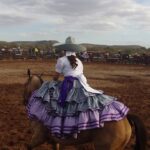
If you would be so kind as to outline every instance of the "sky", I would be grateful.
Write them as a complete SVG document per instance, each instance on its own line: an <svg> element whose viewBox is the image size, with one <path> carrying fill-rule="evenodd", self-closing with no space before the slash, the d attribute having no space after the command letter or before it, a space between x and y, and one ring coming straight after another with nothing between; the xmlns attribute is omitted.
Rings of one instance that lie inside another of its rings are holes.
<svg viewBox="0 0 150 150"><path fill-rule="evenodd" d="M64 42L67 36L72 36L76 39L76 43L90 43L97 44L120 45L140 45L150 47L150 0L27 0L23 1L19 0L0 0L0 41L15 41L56 40Z"/></svg>

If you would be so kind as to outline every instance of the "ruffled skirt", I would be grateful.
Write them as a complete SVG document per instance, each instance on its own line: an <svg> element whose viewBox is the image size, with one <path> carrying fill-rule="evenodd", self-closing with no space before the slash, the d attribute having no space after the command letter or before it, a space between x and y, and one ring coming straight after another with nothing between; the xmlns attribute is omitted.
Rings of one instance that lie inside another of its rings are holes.
<svg viewBox="0 0 150 150"><path fill-rule="evenodd" d="M31 119L35 119L43 123L50 131L52 135L62 138L62 137L73 136L83 130L98 128L103 127L106 121L117 121L122 119L126 116L129 109L124 104L120 102L114 97L103 94L98 94L87 92L77 79L73 84L73 88L69 92L67 97L65 101L65 105L61 107L59 100L60 89L62 82L56 82L52 81L48 82L44 82L40 89L34 91L31 97L27 106L28 115Z"/></svg>

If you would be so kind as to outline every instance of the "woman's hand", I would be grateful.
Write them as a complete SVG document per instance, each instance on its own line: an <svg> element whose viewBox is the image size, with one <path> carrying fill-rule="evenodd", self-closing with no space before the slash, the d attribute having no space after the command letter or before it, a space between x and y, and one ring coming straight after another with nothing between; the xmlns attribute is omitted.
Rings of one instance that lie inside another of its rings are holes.
<svg viewBox="0 0 150 150"><path fill-rule="evenodd" d="M61 73L55 72L53 78L54 81L58 81L60 74Z"/></svg>

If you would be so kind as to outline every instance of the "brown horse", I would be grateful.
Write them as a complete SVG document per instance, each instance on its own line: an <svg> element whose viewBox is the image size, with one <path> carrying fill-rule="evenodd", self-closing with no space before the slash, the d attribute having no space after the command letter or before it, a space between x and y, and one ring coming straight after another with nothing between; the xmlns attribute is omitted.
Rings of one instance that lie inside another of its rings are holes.
<svg viewBox="0 0 150 150"><path fill-rule="evenodd" d="M70 145L74 145L75 146L77 150L80 149L78 145L80 145L88 142L92 142L95 150L123 150L129 141L132 133L132 128L130 127L134 126L135 129L136 141L134 150L145 150L146 148L146 133L145 128L142 122L137 116L128 113L127 117L119 121L117 121L105 122L105 126L103 128L99 128L88 130L82 131L82 132L78 134L78 138L76 139L70 139L72 138L66 139L57 139L56 137L52 137L49 132L49 135L48 133L48 129L42 125L42 123L36 121L32 121L31 124L32 124L33 134L32 139L29 145L28 146L28 150L30 150L44 143L44 142L48 142L52 144L54 149L62 149L66 146ZM30 75L30 71L28 69L28 73L29 77L26 83L25 82L24 97L24 104L26 105L28 102L29 97L30 97L32 92L40 87L43 81L40 76L32 76ZM55 144L58 143L60 144Z"/></svg>

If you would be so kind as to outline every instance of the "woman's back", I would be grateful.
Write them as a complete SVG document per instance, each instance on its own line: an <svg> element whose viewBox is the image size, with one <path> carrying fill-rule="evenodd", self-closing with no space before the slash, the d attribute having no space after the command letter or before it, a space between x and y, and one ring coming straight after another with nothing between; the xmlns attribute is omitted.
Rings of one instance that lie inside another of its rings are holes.
<svg viewBox="0 0 150 150"><path fill-rule="evenodd" d="M64 56L62 57L57 60L57 63L55 69L56 72L61 73L65 76L71 76L75 77L80 75L83 74L83 65L81 61L77 58L76 57L76 61L77 65L76 68L73 68L70 63L67 56Z"/></svg>

